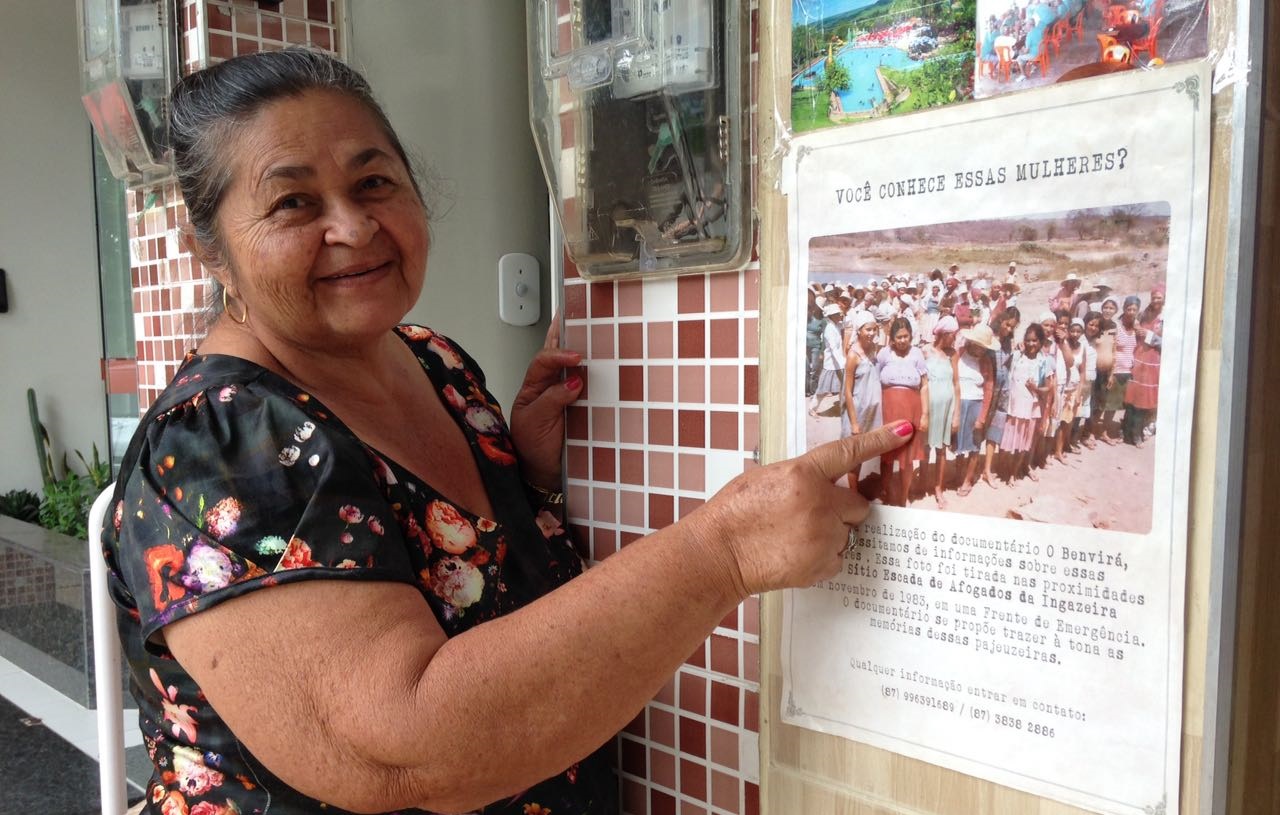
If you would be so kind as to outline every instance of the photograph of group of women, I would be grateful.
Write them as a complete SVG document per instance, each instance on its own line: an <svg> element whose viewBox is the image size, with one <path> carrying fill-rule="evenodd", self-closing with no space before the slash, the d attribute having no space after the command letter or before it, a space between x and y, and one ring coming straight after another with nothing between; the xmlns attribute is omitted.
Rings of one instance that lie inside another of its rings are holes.
<svg viewBox="0 0 1280 815"><path fill-rule="evenodd" d="M1161 354L1166 302L1169 208L1164 202L816 237L809 244L802 362L807 447L873 429L883 423L908 418L918 428L912 444L847 476L847 486L882 504L1144 533L1150 530L1155 446L1163 428L1157 408L1161 384Z"/></svg>

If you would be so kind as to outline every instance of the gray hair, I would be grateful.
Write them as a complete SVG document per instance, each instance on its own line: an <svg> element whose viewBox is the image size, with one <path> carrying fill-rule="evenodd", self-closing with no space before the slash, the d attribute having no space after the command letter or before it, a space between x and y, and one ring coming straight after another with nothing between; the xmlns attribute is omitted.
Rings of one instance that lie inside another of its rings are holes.
<svg viewBox="0 0 1280 815"><path fill-rule="evenodd" d="M241 55L188 75L173 89L169 111L169 138L172 147L178 184L184 199L195 241L222 252L222 242L216 226L216 214L231 180L231 168L225 148L229 137L243 124L270 103L315 90L338 91L360 102L372 115L408 171L418 200L426 204L415 167L364 77L339 60L321 51L295 46L284 50ZM221 286L214 280L210 292L209 317L215 318L221 310Z"/></svg>

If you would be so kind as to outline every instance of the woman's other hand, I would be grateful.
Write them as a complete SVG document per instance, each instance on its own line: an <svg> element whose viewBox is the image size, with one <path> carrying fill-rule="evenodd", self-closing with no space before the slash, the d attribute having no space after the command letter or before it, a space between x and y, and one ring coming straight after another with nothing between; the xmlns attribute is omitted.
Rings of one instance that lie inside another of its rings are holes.
<svg viewBox="0 0 1280 815"><path fill-rule="evenodd" d="M704 506L677 526L714 545L712 551L727 553L731 559L727 566L740 598L770 590L806 586L839 572L852 526L862 522L869 512L869 502L855 491L836 486L835 480L857 469L862 462L884 455L906 443L914 433L910 422L902 421L868 432L824 444L801 456L749 471L731 481Z"/></svg>
<svg viewBox="0 0 1280 815"><path fill-rule="evenodd" d="M512 438L525 480L537 486L551 490L559 490L561 485L561 458L563 449L565 408L578 398L582 390L583 380L575 374L562 381L564 372L582 362L582 353L558 348L558 316L553 318L542 349L533 357L512 406L510 424Z"/></svg>

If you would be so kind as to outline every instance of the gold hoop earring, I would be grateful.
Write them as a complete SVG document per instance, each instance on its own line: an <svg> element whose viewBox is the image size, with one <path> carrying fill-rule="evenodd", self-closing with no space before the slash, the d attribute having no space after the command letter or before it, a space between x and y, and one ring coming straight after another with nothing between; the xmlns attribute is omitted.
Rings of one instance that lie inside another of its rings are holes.
<svg viewBox="0 0 1280 815"><path fill-rule="evenodd" d="M229 307L229 299L228 290L224 287L222 294L222 298L224 313L228 314L232 320L239 324L244 324L247 320L247 305L242 305L242 315L238 318L232 313Z"/></svg>

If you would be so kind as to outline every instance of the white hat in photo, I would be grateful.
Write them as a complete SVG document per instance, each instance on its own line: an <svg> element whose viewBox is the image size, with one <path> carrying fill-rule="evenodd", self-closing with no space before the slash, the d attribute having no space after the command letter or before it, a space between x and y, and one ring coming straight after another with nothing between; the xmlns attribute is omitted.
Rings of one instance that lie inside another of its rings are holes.
<svg viewBox="0 0 1280 815"><path fill-rule="evenodd" d="M960 336L968 343L979 345L990 350L997 350L1000 346L999 341L995 339L994 335L990 326L985 323L979 323L959 332Z"/></svg>
<svg viewBox="0 0 1280 815"><path fill-rule="evenodd" d="M843 313L839 305L833 303L829 303L823 307L822 313L824 317L828 317L841 314Z"/></svg>
<svg viewBox="0 0 1280 815"><path fill-rule="evenodd" d="M1073 283L1079 285L1082 281L1076 272L1072 271L1071 270L1061 282L1065 285Z"/></svg>

